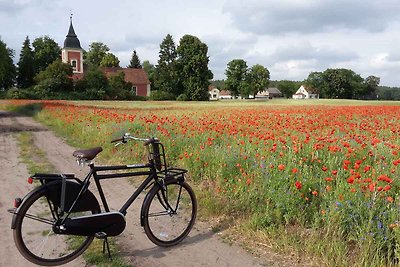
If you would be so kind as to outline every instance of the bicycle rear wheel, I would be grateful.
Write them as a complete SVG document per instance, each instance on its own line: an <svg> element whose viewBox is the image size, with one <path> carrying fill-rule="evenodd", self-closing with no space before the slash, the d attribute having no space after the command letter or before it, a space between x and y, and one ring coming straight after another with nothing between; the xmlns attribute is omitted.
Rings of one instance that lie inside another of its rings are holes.
<svg viewBox="0 0 400 267"><path fill-rule="evenodd" d="M158 246L167 247L175 245L182 241L190 232L195 222L197 211L197 203L195 195L191 187L185 182L180 182L176 180L165 181L165 188L159 186L155 186L150 190L143 206L144 212L144 230L149 239Z"/></svg>
<svg viewBox="0 0 400 267"><path fill-rule="evenodd" d="M20 253L29 261L38 265L51 266L64 264L74 259L84 252L93 240L94 236L76 236L56 234L53 230L56 221L59 216L58 207L47 197L49 189L44 188L34 193L24 201L16 216L15 227L13 234L15 243ZM100 212L96 207L94 210L71 213L70 217L86 215Z"/></svg>

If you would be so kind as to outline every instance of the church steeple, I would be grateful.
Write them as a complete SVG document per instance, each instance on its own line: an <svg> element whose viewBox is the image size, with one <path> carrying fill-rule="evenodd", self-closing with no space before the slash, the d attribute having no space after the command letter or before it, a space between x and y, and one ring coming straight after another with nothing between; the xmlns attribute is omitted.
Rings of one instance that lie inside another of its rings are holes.
<svg viewBox="0 0 400 267"><path fill-rule="evenodd" d="M64 48L77 48L82 49L80 45L80 42L75 33L72 22L72 13L70 16L70 24L68 33L64 42Z"/></svg>
<svg viewBox="0 0 400 267"><path fill-rule="evenodd" d="M73 69L73 73L76 74L83 73L83 50L80 45L80 42L75 33L74 28L72 22L72 13L70 16L70 24L69 28L68 33L64 42L64 46L62 49L62 62L66 63L71 64L71 65Z"/></svg>

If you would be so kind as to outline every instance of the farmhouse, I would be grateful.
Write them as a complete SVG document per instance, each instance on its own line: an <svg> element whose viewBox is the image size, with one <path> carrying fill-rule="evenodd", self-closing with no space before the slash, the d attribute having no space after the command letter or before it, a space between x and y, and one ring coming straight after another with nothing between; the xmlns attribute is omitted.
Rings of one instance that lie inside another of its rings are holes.
<svg viewBox="0 0 400 267"><path fill-rule="evenodd" d="M300 87L292 97L294 99L319 99L319 94L315 93L310 89L305 87L306 86L301 85Z"/></svg>
<svg viewBox="0 0 400 267"><path fill-rule="evenodd" d="M209 100L216 100L220 99L220 91L217 87L210 85L208 89L209 95Z"/></svg>
<svg viewBox="0 0 400 267"><path fill-rule="evenodd" d="M71 65L73 69L73 74L72 79L77 80L81 79L84 77L86 69L83 63L83 50L80 44L80 42L75 33L72 22L72 17L70 17L70 24L68 33L66 37L62 51L61 58L62 56L62 62L67 63ZM120 72L125 72L125 81L132 83L132 91L135 95L140 96L150 96L150 82L145 71L143 69L123 68L101 68L107 78Z"/></svg>
<svg viewBox="0 0 400 267"><path fill-rule="evenodd" d="M257 93L255 97L256 99L259 98L266 98L270 99L280 97L282 97L282 94L279 89L274 87L269 87L271 88L266 88L262 91Z"/></svg>

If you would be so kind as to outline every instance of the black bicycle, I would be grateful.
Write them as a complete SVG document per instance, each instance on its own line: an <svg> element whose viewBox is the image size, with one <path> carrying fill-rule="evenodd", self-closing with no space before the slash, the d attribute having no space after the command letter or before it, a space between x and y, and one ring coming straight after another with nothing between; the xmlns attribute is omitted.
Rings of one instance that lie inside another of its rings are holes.
<svg viewBox="0 0 400 267"><path fill-rule="evenodd" d="M76 258L87 249L95 237L104 239L103 254L106 247L111 258L107 237L120 235L124 231L126 224L125 217L129 207L142 192L148 189L141 208L140 221L148 238L158 246L167 247L175 245L182 241L189 233L194 225L197 212L197 203L195 195L191 187L185 181L185 169L170 167L166 165L164 146L158 139L154 138L143 139L134 137L127 133L120 138L112 141L118 145L126 143L130 140L143 141L147 151L148 163L142 164L111 166L95 166L92 160L102 151L101 147L84 150L78 150L73 153L80 164L86 164L90 167L90 171L83 181L79 179L73 174L36 174L27 179L31 184L35 179L41 184L22 199L16 198L14 208L9 211L13 214L12 225L14 240L19 252L28 260L35 264L50 266L64 264ZM118 211L110 211L100 181L106 179L129 177L133 176L147 176L125 203ZM93 176L103 207L102 211L99 202L95 196L88 188Z"/></svg>

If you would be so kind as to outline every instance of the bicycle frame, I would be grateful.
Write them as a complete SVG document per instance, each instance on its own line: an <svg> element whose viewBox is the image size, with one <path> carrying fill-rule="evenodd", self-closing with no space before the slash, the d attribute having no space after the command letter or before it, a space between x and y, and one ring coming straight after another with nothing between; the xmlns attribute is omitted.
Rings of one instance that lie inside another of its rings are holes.
<svg viewBox="0 0 400 267"><path fill-rule="evenodd" d="M138 187L120 209L119 212L126 216L128 207L134 202L141 192L154 182L157 182L157 172L152 164L138 164L130 165L108 166L94 166L92 163L90 166L91 170L85 179L84 184L88 186L89 184L90 177L93 176L103 205L106 212L110 211L100 182L101 180L119 178L131 177L138 176L142 176L146 175L147 177ZM150 170L129 172L108 174L98 174L98 172L106 171L129 170L133 170L144 169L147 168Z"/></svg>

